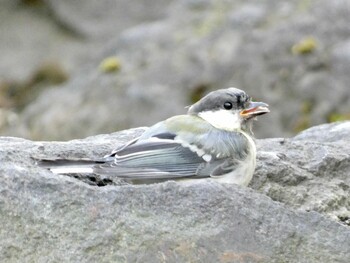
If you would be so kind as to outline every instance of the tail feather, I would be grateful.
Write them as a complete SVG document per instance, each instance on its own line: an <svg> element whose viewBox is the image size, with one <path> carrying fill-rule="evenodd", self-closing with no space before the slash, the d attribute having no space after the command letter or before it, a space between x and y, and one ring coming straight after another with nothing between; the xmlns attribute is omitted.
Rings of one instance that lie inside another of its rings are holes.
<svg viewBox="0 0 350 263"><path fill-rule="evenodd" d="M37 163L39 167L45 168L56 174L81 174L79 173L86 174L93 173L93 168L96 164L103 163L105 162L101 160L79 159L44 159L42 160L38 160Z"/></svg>

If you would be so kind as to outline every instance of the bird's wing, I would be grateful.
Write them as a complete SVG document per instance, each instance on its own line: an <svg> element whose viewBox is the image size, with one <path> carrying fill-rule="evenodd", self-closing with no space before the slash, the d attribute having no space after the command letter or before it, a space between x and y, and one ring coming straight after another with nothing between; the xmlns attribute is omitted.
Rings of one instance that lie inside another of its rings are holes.
<svg viewBox="0 0 350 263"><path fill-rule="evenodd" d="M216 168L222 166L227 159L242 160L247 156L247 140L245 136L240 133L222 131L214 128L209 124L200 118L194 116L185 115L181 116L177 116L154 125L136 140L115 151L108 158L106 163L94 166L94 172L98 174L107 174L131 180L138 179L144 180L163 179L171 179L185 177L209 177ZM226 168L235 169L235 165L230 165ZM215 175L219 176L220 172Z"/></svg>
<svg viewBox="0 0 350 263"><path fill-rule="evenodd" d="M176 142L172 139L165 139L154 137L143 140L141 140L122 149L114 154L114 161L94 166L94 173L101 174L106 174L113 175L118 177L132 180L137 179L167 179L184 177L195 176L198 168L201 164L206 162L198 154Z"/></svg>
<svg viewBox="0 0 350 263"><path fill-rule="evenodd" d="M226 159L226 160L218 165L211 171L210 176L213 177L219 177L224 175L233 171L240 165L240 161L239 160L231 159Z"/></svg>

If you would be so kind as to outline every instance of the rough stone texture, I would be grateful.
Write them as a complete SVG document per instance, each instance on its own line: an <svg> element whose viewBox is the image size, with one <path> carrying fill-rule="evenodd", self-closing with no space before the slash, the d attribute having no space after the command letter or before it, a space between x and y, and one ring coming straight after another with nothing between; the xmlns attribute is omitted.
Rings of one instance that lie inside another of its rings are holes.
<svg viewBox="0 0 350 263"><path fill-rule="evenodd" d="M265 101L270 104L272 111L268 118L269 125L259 125L256 130L257 137L289 136L307 127L325 122L349 118L350 99L348 66L349 62L350 2L341 0L299 1L276 0L252 1L198 1L188 0L168 2L161 8L154 8L160 1L137 1L117 1L123 4L123 9L110 0L100 1L90 5L82 1L47 1L50 11L58 25L64 24L71 32L79 31L88 38L104 40L88 49L88 58L76 63L77 68L69 82L57 88L43 92L35 102L24 109L19 117L1 130L2 134L13 135L37 139L62 139L79 138L99 133L111 132L122 128L149 125L172 115L182 113L181 109L205 91L233 86L244 89L256 99ZM143 9L140 14L133 13L130 17L135 17L135 21L125 20L136 26L119 31L120 27L116 26L116 34L112 33L114 23L119 25L118 16L112 17L115 11L106 10L107 5L117 8L116 14ZM102 59L114 55L121 60L121 70L112 75L99 72L98 66ZM144 17L147 23L139 23ZM161 12L156 15L154 10Z"/></svg>
<svg viewBox="0 0 350 263"><path fill-rule="evenodd" d="M350 123L349 121L347 122L339 122L331 124L325 124L313 127L302 132L293 138L296 140L304 140L313 141L326 142L349 141L350 139Z"/></svg>
<svg viewBox="0 0 350 263"><path fill-rule="evenodd" d="M308 211L316 211L330 215L332 217L350 225L350 122L341 122L339 123L329 124L313 127L290 139L271 139L259 140L258 146L259 152L258 158L260 161L256 171L257 175L250 187L252 187L269 196L274 200L284 203L292 207Z"/></svg>
<svg viewBox="0 0 350 263"><path fill-rule="evenodd" d="M143 129L132 130L66 142L33 142L18 138L0 137L0 220L2 224L0 231L0 261L5 262L221 262L318 262L350 262L350 227L337 221L333 216L341 210L349 216L350 159L349 154L349 122L314 127L291 139L267 139L258 141L259 149L258 167L251 186L259 191L243 187L223 185L207 180L192 184L181 182L169 182L147 185L109 185L102 187L93 186L75 178L53 174L36 166L32 157L95 157L104 155L113 148L140 134ZM334 134L324 141L325 133Z"/></svg>

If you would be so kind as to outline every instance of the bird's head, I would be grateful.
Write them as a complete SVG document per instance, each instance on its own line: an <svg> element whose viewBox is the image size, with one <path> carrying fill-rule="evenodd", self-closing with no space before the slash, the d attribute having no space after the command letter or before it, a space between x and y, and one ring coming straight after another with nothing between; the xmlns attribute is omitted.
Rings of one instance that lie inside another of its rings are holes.
<svg viewBox="0 0 350 263"><path fill-rule="evenodd" d="M189 108L188 114L193 115L197 115L208 122L216 128L228 131L240 131L242 130L246 132L251 133L252 120L256 119L255 117L265 114L269 112L268 105L262 102L253 102L250 97L242 90L230 87L232 88L222 89L211 92Z"/></svg>

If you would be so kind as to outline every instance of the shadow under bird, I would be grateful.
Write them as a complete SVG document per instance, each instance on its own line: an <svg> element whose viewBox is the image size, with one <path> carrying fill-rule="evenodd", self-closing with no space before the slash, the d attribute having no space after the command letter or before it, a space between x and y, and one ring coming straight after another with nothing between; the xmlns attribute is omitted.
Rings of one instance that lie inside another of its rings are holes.
<svg viewBox="0 0 350 263"><path fill-rule="evenodd" d="M211 178L223 183L246 185L251 181L256 165L256 148L253 137L252 128L253 121L257 116L269 113L268 104L261 102L253 102L250 97L243 90L232 88L222 89L211 92L196 103L189 107L187 114L174 116L152 126L139 137L131 141L99 160L40 160L37 164L58 174L91 173L101 175L115 176L131 183L149 183L167 180Z"/></svg>

